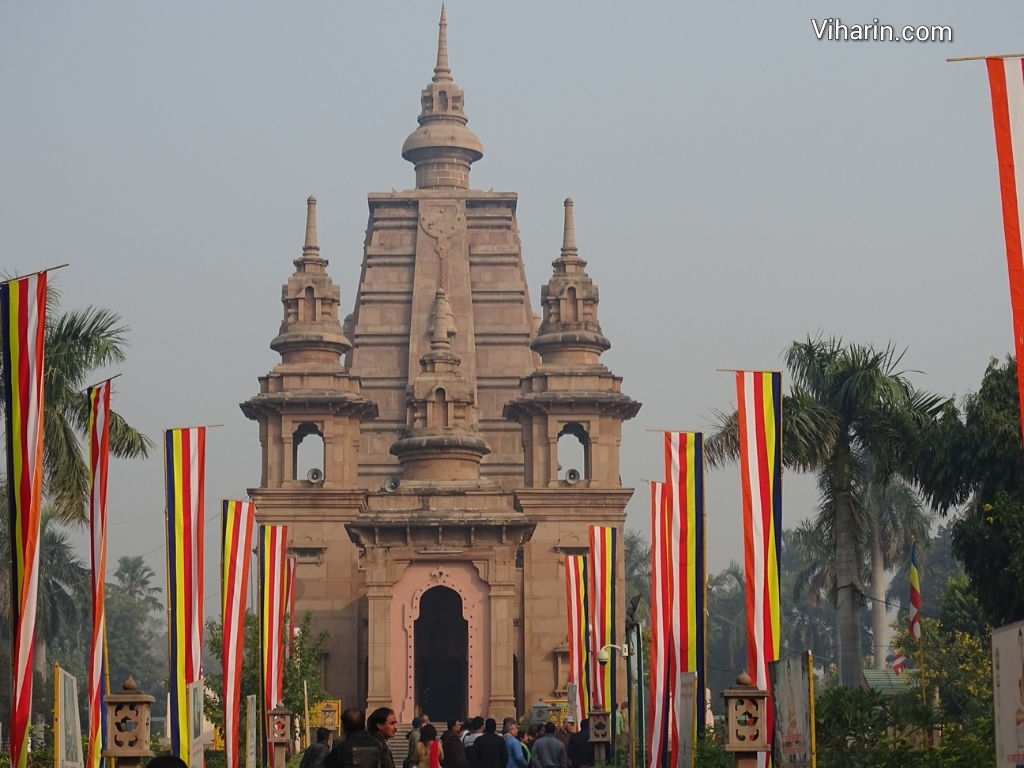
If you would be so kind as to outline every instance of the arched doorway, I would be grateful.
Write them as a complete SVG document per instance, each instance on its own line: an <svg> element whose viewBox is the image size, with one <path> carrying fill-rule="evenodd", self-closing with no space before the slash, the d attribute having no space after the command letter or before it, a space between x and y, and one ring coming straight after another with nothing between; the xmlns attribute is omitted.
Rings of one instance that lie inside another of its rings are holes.
<svg viewBox="0 0 1024 768"><path fill-rule="evenodd" d="M464 718L468 715L468 622L463 618L462 598L456 591L444 586L436 586L423 593L420 603L419 615L414 624L416 703L422 712L426 712L433 721L441 723L451 719Z"/></svg>

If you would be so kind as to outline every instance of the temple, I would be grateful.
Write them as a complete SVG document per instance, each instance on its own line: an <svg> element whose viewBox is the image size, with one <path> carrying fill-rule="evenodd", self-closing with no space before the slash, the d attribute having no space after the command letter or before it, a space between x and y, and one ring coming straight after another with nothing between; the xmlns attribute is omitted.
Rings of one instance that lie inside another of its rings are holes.
<svg viewBox="0 0 1024 768"><path fill-rule="evenodd" d="M517 195L471 189L470 167L484 156L481 142L468 127L463 91L454 83L448 61L446 16L442 8L434 77L421 93L418 126L406 140L401 153L416 169L413 190L368 195L369 219L353 313L340 319L341 289L330 279L317 242L315 198L307 200L305 244L282 291L283 321L271 345L282 361L259 380L259 393L240 407L259 427L263 466L259 487L250 490L261 524L288 525L289 553L297 558L297 614L312 614L314 630L330 630L329 650L323 661L324 687L347 706L393 707L403 723L425 711L436 721L481 714L498 718L521 714L539 699L564 699L568 680L565 555L587 553L589 525L623 527L631 489L620 486L621 423L636 415L641 405L621 392L621 380L599 362L610 345L598 321L598 292L577 249L572 200L565 200L564 239L549 282L540 289L541 318L533 314L527 289L516 217ZM624 561L619 536L617 613L624 616Z"/></svg>

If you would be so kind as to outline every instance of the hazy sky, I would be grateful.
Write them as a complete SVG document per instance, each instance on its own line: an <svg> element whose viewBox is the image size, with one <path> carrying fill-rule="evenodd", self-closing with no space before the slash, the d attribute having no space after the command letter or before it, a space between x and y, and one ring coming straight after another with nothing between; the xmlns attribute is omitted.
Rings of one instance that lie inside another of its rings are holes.
<svg viewBox="0 0 1024 768"><path fill-rule="evenodd" d="M661 477L660 441L648 428L699 429L734 402L733 379L716 368L781 368L784 347L810 332L905 348L917 385L957 396L977 387L989 358L1006 355L1012 340L991 114L984 63L945 63L945 57L1023 52L1024 4L1020 0L617 2L582 0L495 2L453 0L448 5L450 63L485 154L470 173L474 188L518 192L518 218L534 308L561 243L562 199L574 197L578 246L601 290L600 321L614 347L602 358L644 408L623 432L623 481L638 488L628 512L631 526L649 529L646 478ZM277 358L268 347L281 319L280 290L301 250L306 196L317 195L320 245L348 312L353 305L367 220L366 193L414 186L413 168L399 156L402 142L416 126L420 90L431 79L439 2L117 3L0 3L0 268L23 273L69 261L58 277L65 308L99 305L118 311L131 328L132 349L115 387L114 408L156 441L165 427L223 422L208 438L207 517L218 515L220 498L242 496L260 477L258 430L238 409ZM163 474L158 451L150 461L116 462L110 470L110 558L143 552L163 580ZM707 477L710 568L741 558L738 469L730 468ZM845 22L952 26L954 43L819 42L811 21L836 17ZM814 511L813 482L790 473L784 501L787 527ZM215 516L208 545L208 611L217 607Z"/></svg>

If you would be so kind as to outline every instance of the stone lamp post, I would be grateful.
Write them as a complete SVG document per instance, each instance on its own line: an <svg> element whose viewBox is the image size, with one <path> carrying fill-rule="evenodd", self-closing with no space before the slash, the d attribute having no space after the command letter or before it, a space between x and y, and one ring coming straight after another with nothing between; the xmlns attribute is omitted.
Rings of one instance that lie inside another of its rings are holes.
<svg viewBox="0 0 1024 768"><path fill-rule="evenodd" d="M770 692L756 688L747 672L743 671L737 678L735 686L722 692L722 696L725 701L726 750L735 754L736 768L757 768L757 753L770 751L766 703Z"/></svg>
<svg viewBox="0 0 1024 768"><path fill-rule="evenodd" d="M338 709L334 707L332 703L326 703L322 709L322 727L326 728L330 731L332 739L336 738L340 730L339 723L339 713Z"/></svg>
<svg viewBox="0 0 1024 768"><path fill-rule="evenodd" d="M285 768L287 757L288 746L291 739L290 728L292 712L284 707L283 703L279 703L276 707L267 712L267 733L268 751L270 759L269 768Z"/></svg>
<svg viewBox="0 0 1024 768"><path fill-rule="evenodd" d="M139 768L143 757L148 758L153 756L153 752L149 749L151 737L151 710L154 698L141 692L133 679L130 675L122 685L121 692L106 695L103 700L107 708L107 749L101 753L104 758L114 758L118 768Z"/></svg>

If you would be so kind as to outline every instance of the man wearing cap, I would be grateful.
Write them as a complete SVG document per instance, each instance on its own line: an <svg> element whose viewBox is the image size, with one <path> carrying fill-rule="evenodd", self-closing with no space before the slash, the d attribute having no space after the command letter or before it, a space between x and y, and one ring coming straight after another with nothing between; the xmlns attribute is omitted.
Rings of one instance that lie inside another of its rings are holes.
<svg viewBox="0 0 1024 768"><path fill-rule="evenodd" d="M575 719L570 715L563 719L561 726L556 730L555 737L559 740L567 749L570 737L575 730Z"/></svg>
<svg viewBox="0 0 1024 768"><path fill-rule="evenodd" d="M425 724L424 718L416 715L411 721L412 729L407 736L408 742L408 753L403 764L403 768L415 768L418 763L417 747L420 740L421 727Z"/></svg>

